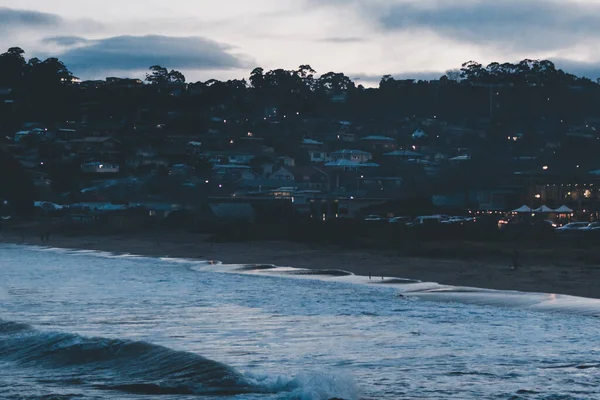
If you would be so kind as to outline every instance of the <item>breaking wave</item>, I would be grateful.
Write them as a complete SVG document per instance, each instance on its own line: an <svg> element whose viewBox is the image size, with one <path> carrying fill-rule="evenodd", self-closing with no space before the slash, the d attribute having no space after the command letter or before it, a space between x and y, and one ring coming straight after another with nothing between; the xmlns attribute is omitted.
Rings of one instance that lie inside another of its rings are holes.
<svg viewBox="0 0 600 400"><path fill-rule="evenodd" d="M355 399L357 391L351 378L340 375L322 373L304 374L295 378L245 375L231 367L190 352L179 351L146 342L119 339L91 338L69 333L39 331L28 324L0 320L0 361L11 362L20 366L46 370L58 384L88 385L97 389L143 395L207 395L274 394L280 392L286 393L286 398L315 400L336 398Z"/></svg>
<svg viewBox="0 0 600 400"><path fill-rule="evenodd" d="M115 390L139 394L202 394L227 395L263 392L265 388L255 386L239 372L228 366L192 353L177 351L150 343L118 339L88 338L74 334L39 331L28 325L0 320L0 360L14 362L23 366L50 369L60 369L61 375L86 376L93 376L94 385L100 389Z"/></svg>

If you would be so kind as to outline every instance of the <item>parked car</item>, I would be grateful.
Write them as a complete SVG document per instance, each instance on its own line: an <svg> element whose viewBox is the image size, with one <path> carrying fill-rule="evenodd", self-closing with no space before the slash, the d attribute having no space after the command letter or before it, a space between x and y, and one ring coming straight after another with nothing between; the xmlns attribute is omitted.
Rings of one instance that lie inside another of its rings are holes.
<svg viewBox="0 0 600 400"><path fill-rule="evenodd" d="M588 232L593 231L599 231L600 229L600 222L593 222L582 228L580 228L580 231Z"/></svg>
<svg viewBox="0 0 600 400"><path fill-rule="evenodd" d="M390 223L405 224L405 225L409 223L410 222L410 218L408 217L404 217L400 216L398 217L394 217L389 220Z"/></svg>
<svg viewBox="0 0 600 400"><path fill-rule="evenodd" d="M451 217L442 221L441 222L441 223L448 224L462 224L465 222L467 222L465 218L463 217L458 217L454 216L456 217Z"/></svg>
<svg viewBox="0 0 600 400"><path fill-rule="evenodd" d="M420 226L428 226L438 224L440 224L444 219L442 216L438 215L435 215L431 216L420 216L415 219L412 223L406 225L409 226L413 227Z"/></svg>
<svg viewBox="0 0 600 400"><path fill-rule="evenodd" d="M556 231L564 233L569 232L577 232L582 230L580 229L586 228L589 224L590 223L582 222L574 222L565 225L561 227L556 228Z"/></svg>
<svg viewBox="0 0 600 400"><path fill-rule="evenodd" d="M386 220L386 219L377 215L369 215L365 217L364 221L382 221Z"/></svg>

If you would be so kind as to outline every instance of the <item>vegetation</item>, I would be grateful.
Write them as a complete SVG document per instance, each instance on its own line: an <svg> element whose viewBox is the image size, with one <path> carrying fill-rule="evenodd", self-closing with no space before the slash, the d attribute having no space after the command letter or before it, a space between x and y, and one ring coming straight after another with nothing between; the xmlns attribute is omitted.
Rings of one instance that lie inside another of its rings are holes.
<svg viewBox="0 0 600 400"><path fill-rule="evenodd" d="M524 60L516 64L495 62L485 66L473 61L463 64L461 69L449 71L437 81L398 80L389 75L383 76L378 88L366 88L353 82L348 76L338 72L328 72L320 75L309 65L301 65L296 70L275 69L268 72L259 67L251 71L248 81L235 79L226 81L211 80L189 84L190 92L179 98L176 105L183 112L190 109L226 110L231 114L249 114L264 113L264 109L276 109L282 115L300 114L306 117L359 118L385 118L402 116L435 117L451 121L473 120L477 118L491 118L494 124L533 127L543 121L576 121L599 112L594 105L600 98L600 85L584 77L577 77L558 69L549 60ZM65 120L77 113L76 105L88 100L100 102L107 109L111 109L111 103L120 108L145 107L164 103L155 87L183 84L187 81L181 72L156 65L151 67L145 79L149 84L144 95L129 94L116 99L104 90L96 90L93 96L68 85L73 79L73 75L61 61L55 58L26 60L22 49L15 47L0 56L0 87L8 87L17 91L21 106L2 119L16 123L31 119L52 122Z"/></svg>

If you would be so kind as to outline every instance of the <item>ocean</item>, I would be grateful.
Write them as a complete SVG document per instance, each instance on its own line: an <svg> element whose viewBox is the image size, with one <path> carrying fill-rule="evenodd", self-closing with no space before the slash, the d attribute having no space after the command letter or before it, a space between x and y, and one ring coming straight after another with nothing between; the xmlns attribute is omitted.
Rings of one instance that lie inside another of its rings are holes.
<svg viewBox="0 0 600 400"><path fill-rule="evenodd" d="M362 277L331 270L310 271L264 265L223 265L217 262L145 257L96 252L0 244L0 399L297 399L301 400L340 399L600 399L600 301L548 294L531 294L448 287L436 284L381 277Z"/></svg>

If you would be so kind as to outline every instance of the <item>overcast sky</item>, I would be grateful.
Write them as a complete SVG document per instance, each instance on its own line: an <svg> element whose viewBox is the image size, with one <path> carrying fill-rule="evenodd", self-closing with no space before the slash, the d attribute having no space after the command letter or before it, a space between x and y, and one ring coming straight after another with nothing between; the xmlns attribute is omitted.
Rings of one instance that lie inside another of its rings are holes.
<svg viewBox="0 0 600 400"><path fill-rule="evenodd" d="M486 64L492 61L516 61L526 58L549 58L570 72L596 78L600 75L600 0L274 0L84 0L0 0L0 51L12 46L24 47L28 57L58 56L76 75L85 79L112 76L143 76L149 65L158 64L184 72L189 81L247 77L254 67L291 69L309 63L318 73L343 72L365 84L376 82L385 74L401 77L432 77L472 59Z"/></svg>

